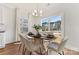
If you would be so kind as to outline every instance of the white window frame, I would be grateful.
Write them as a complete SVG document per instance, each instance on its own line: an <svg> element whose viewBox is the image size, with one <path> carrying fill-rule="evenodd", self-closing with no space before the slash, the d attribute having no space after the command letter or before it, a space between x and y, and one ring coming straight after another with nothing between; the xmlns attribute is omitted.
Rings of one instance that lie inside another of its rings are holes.
<svg viewBox="0 0 79 59"><path fill-rule="evenodd" d="M62 32L60 31L52 31L54 30L51 31L50 28L50 20L48 18L48 31L44 31L42 32L49 32L49 31L54 32ZM61 17L62 19L62 16ZM42 23L41 24L42 26Z"/></svg>

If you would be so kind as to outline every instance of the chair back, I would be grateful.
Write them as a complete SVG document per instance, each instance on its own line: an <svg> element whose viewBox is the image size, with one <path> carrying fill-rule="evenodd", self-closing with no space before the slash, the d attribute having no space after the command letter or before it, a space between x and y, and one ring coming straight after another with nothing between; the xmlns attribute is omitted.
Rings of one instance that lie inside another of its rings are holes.
<svg viewBox="0 0 79 59"><path fill-rule="evenodd" d="M62 41L59 46L58 51L62 51L64 49L66 42L67 44L68 39L66 36Z"/></svg>
<svg viewBox="0 0 79 59"><path fill-rule="evenodd" d="M33 39L28 38L27 35L24 39L24 37L20 35L21 40L25 46L25 47L27 50L32 52L35 51L39 50L40 47L42 47L42 43L41 45L42 41L41 43L40 39L36 39L34 43Z"/></svg>
<svg viewBox="0 0 79 59"><path fill-rule="evenodd" d="M21 42L24 46L26 49L31 51L31 46L33 45L31 41L31 39L30 41L27 37L25 38L21 35L19 35L20 37Z"/></svg>
<svg viewBox="0 0 79 59"><path fill-rule="evenodd" d="M23 45L25 45L25 39L21 36L23 35L18 35L20 36L20 40Z"/></svg>
<svg viewBox="0 0 79 59"><path fill-rule="evenodd" d="M25 43L26 41L25 46L30 52L31 50L31 52L40 50L40 48L44 49L43 48L42 40L40 39L34 38L36 39L29 39L27 37Z"/></svg>

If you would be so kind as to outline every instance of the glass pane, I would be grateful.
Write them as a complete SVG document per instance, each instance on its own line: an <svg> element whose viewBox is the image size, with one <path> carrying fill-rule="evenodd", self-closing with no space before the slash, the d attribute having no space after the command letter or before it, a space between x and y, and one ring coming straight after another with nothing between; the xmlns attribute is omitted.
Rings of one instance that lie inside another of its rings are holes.
<svg viewBox="0 0 79 59"><path fill-rule="evenodd" d="M50 31L61 31L61 16L51 16L50 19Z"/></svg>
<svg viewBox="0 0 79 59"><path fill-rule="evenodd" d="M42 31L48 31L48 19L42 19Z"/></svg>
<svg viewBox="0 0 79 59"><path fill-rule="evenodd" d="M21 18L20 21L20 30L23 34L23 32L28 32L28 18Z"/></svg>

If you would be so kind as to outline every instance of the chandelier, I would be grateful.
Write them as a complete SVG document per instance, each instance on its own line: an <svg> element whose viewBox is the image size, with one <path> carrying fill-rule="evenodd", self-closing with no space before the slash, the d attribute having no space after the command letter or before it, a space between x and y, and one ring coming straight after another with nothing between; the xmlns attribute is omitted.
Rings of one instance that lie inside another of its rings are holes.
<svg viewBox="0 0 79 59"><path fill-rule="evenodd" d="M33 16L37 16L35 17L39 16L42 16L42 11L43 10L39 9L39 4L37 4L37 8L33 10L32 15Z"/></svg>
<svg viewBox="0 0 79 59"><path fill-rule="evenodd" d="M42 10L36 9L34 9L32 13L33 16L42 16Z"/></svg>

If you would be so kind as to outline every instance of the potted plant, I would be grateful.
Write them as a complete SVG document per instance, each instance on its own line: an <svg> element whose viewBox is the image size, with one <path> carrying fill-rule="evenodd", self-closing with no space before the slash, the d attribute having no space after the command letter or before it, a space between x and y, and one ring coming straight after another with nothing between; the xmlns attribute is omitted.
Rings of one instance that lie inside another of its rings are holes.
<svg viewBox="0 0 79 59"><path fill-rule="evenodd" d="M43 27L38 24L34 24L33 27L37 32L36 37L41 37L40 33L39 32L40 28L41 30L42 28Z"/></svg>

